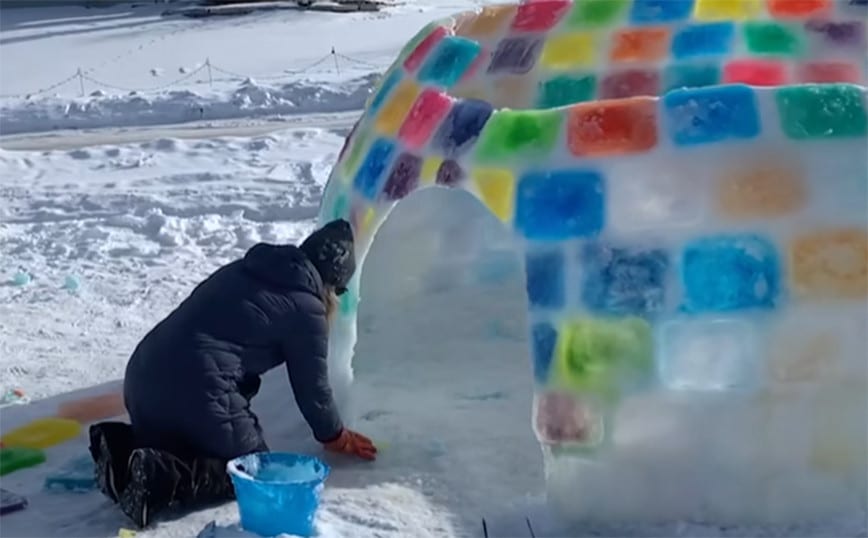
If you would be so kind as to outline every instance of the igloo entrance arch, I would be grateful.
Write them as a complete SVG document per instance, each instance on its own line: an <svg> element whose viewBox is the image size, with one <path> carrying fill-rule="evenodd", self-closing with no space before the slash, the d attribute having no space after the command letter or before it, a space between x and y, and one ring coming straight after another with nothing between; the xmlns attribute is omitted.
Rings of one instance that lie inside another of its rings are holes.
<svg viewBox="0 0 868 538"><path fill-rule="evenodd" d="M358 234L360 261L389 209L412 191L434 185L470 191L511 230L525 255L529 351L535 383L534 427L544 451L549 498L569 517L609 521L690 520L735 523L787 523L861 512L866 505L868 401L866 386L868 266L866 103L865 3L860 1L696 0L544 0L490 7L430 24L411 41L385 76L344 148L326 189L320 219L349 218ZM355 280L335 324L334 362L351 362L359 287Z"/></svg>

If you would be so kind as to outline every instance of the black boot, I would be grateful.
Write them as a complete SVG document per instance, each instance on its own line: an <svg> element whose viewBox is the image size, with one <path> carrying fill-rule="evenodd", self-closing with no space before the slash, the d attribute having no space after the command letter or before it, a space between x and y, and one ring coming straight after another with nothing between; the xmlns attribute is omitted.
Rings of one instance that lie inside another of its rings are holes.
<svg viewBox="0 0 868 538"><path fill-rule="evenodd" d="M234 499L234 490L225 468L227 463L221 460L202 458L183 459L170 453L153 449L138 449L133 451L129 461L129 481L120 498L120 505L124 513L141 528L148 526L154 516L169 509L194 509L208 504Z"/></svg>
<svg viewBox="0 0 868 538"><path fill-rule="evenodd" d="M131 425L119 422L102 422L90 426L89 433L90 443L89 450L95 464L95 477L98 489L113 501L117 502L126 484L128 460L135 446L135 441Z"/></svg>

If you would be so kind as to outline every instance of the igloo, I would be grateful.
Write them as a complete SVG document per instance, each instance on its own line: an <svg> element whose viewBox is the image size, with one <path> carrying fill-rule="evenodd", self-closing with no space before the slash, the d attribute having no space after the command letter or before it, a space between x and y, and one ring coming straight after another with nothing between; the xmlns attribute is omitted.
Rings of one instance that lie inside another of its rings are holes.
<svg viewBox="0 0 868 538"><path fill-rule="evenodd" d="M513 232L525 261L529 355L535 390L532 425L542 448L549 502L575 520L611 522L693 521L748 524L818 521L865 510L868 466L868 348L868 163L865 77L867 3L862 0L547 0L486 7L429 24L406 45L379 85L346 142L323 195L320 222L346 217L355 227L361 264L378 228L395 205L415 190L433 187L467 190ZM330 359L338 371L350 371L360 290L357 274L336 318Z"/></svg>

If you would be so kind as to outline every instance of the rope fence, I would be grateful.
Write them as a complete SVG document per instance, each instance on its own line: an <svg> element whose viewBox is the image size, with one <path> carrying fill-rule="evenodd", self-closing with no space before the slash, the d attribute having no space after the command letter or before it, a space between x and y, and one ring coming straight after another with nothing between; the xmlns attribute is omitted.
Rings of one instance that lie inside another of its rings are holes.
<svg viewBox="0 0 868 538"><path fill-rule="evenodd" d="M338 53L333 47L328 54L311 63L299 68L284 70L280 73L261 76L245 75L216 65L208 58L196 68L171 81L152 87L129 87L100 80L90 75L88 70L79 69L73 74L46 87L27 92L15 94L1 94L0 98L30 98L49 93L60 87L78 83L79 96L83 97L89 92L105 89L127 92L149 92L162 90L174 87L188 86L207 83L211 86L216 82L243 80L277 80L308 73L341 73L341 63L346 67L358 67L368 69L385 69L389 64L379 64ZM191 80L199 75L205 78Z"/></svg>

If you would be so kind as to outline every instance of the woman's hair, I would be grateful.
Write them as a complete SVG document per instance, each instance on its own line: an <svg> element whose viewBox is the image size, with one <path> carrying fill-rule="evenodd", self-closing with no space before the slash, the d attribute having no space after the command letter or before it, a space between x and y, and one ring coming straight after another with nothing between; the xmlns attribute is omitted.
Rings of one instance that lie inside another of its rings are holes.
<svg viewBox="0 0 868 538"><path fill-rule="evenodd" d="M327 320L332 321L337 311L339 303L339 299L334 287L326 285L323 289L323 300L326 310Z"/></svg>

